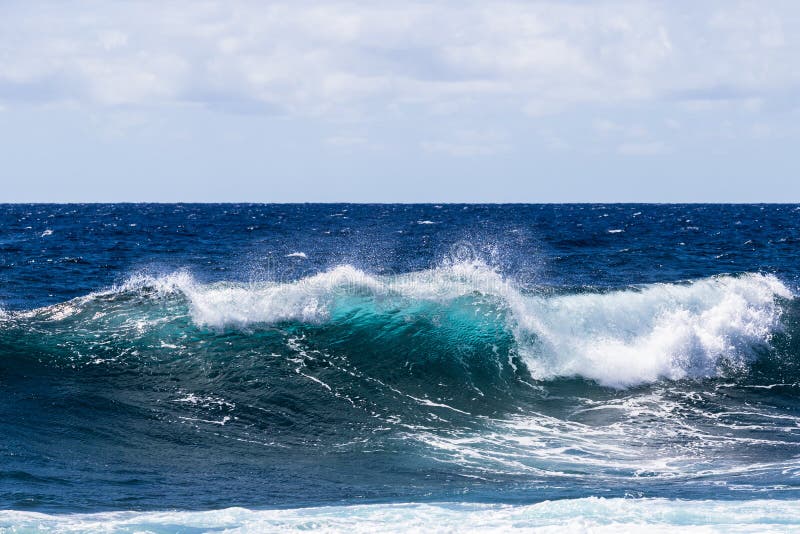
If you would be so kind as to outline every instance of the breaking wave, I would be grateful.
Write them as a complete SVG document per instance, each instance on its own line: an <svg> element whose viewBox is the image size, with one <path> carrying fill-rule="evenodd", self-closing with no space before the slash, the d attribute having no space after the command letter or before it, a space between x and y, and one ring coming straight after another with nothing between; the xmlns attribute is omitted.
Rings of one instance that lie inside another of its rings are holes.
<svg viewBox="0 0 800 534"><path fill-rule="evenodd" d="M339 348L357 332L372 332L377 340L398 349L380 357L401 356L411 338L422 342L427 351L439 353L485 350L484 358L520 363L534 381L577 376L617 389L665 379L706 378L739 373L769 348L773 337L784 328L781 317L793 300L793 292L776 277L768 274L727 275L677 283L647 285L611 291L587 289L565 293L539 288L522 288L481 263L459 263L426 271L390 276L373 276L348 265L292 282L226 283L201 284L185 270L163 276L136 275L113 289L33 311L0 313L4 325L58 333L75 332L77 323L90 339L129 334L159 336L159 330L186 317L196 331L253 333L268 328L308 328Z"/></svg>

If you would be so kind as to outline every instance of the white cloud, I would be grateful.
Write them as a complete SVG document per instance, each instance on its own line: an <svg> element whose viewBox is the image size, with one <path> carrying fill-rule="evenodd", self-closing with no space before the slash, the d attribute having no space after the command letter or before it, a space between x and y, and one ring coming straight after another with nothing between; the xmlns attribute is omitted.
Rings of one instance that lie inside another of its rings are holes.
<svg viewBox="0 0 800 534"><path fill-rule="evenodd" d="M387 145L381 137L373 132L357 131L348 131L346 130L326 137L323 136L322 141L329 153L341 155L351 155L358 154L363 155L369 153L379 156L384 154L397 144L393 144Z"/></svg>
<svg viewBox="0 0 800 534"><path fill-rule="evenodd" d="M330 146L339 148L362 147L369 146L369 141L366 137L357 135L340 135L338 136L332 136L325 139L325 144Z"/></svg>
<svg viewBox="0 0 800 534"><path fill-rule="evenodd" d="M372 2L335 0L328 2L184 1L161 5L113 2L92 4L5 2L0 9L0 96L10 107L16 102L76 102L86 106L204 105L221 109L248 109L299 115L341 116L359 112L382 113L407 105L420 106L432 113L478 110L500 103L527 114L532 120L587 104L613 105L649 101L686 101L699 108L733 100L750 109L777 93L791 93L800 82L800 70L793 68L800 50L799 5L789 1L732 3L720 0L693 5L656 1L541 2L417 1Z"/></svg>
<svg viewBox="0 0 800 534"><path fill-rule="evenodd" d="M512 148L508 141L505 133L494 131L483 132L468 130L457 131L449 138L422 142L421 147L426 151L432 153L441 153L457 157L489 156L507 152Z"/></svg>
<svg viewBox="0 0 800 534"><path fill-rule="evenodd" d="M128 41L128 36L123 32L116 30L101 30L98 36L98 39L103 48L107 51L111 51L126 46Z"/></svg>
<svg viewBox="0 0 800 534"><path fill-rule="evenodd" d="M614 135L635 138L645 137L648 132L644 127L637 125L622 124L608 119L598 119L593 122L593 128L599 133L606 135Z"/></svg>
<svg viewBox="0 0 800 534"><path fill-rule="evenodd" d="M638 156L652 156L664 154L669 151L669 147L662 142L656 141L651 141L649 142L639 142L623 143L618 146L618 152L623 155Z"/></svg>
<svg viewBox="0 0 800 534"><path fill-rule="evenodd" d="M538 133L542 144L548 151L565 151L571 148L570 144L561 136L549 130L543 130Z"/></svg>

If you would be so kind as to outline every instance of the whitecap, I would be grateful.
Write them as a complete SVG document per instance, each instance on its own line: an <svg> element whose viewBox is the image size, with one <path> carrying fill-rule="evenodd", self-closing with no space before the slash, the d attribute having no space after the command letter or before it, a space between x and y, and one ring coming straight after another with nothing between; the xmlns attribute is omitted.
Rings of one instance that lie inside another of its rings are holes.
<svg viewBox="0 0 800 534"><path fill-rule="evenodd" d="M779 328L782 309L777 298L792 299L792 292L773 275L750 274L737 277L719 276L681 284L654 284L635 289L598 294L587 293L545 298L516 298L512 301L521 351L535 379L545 379L561 376L583 376L605 385L619 388L665 379L697 378L719 376L725 366L742 367L754 358L757 347L766 346Z"/></svg>

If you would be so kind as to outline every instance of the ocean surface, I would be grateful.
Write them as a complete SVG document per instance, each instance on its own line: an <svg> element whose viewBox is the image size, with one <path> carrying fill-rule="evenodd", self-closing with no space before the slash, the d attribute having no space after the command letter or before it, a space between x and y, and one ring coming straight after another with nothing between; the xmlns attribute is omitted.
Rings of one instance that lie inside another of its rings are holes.
<svg viewBox="0 0 800 534"><path fill-rule="evenodd" d="M0 205L0 531L220 532L307 529L366 531L416 530L654 530L784 531L800 527L800 222L800 207L788 205Z"/></svg>

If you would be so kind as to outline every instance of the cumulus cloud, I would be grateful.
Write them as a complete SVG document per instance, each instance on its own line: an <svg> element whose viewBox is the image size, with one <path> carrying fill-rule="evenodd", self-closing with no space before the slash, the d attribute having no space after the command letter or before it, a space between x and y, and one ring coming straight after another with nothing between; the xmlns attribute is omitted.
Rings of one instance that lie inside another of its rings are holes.
<svg viewBox="0 0 800 534"><path fill-rule="evenodd" d="M738 102L749 107L791 94L800 81L800 70L793 68L800 48L800 8L795 2L731 2L720 0L695 5L662 1L535 2L523 1L405 1L370 2L354 0L267 2L245 0L153 3L123 2L24 2L12 0L0 5L0 99L7 107L22 103L66 103L100 107L203 106L223 110L333 117L363 113L389 113L405 106L418 106L430 113L454 113L465 107L480 109L488 103L502 103L532 117L552 115L586 104L676 101L699 107ZM445 150L446 141L432 141L428 146Z"/></svg>

